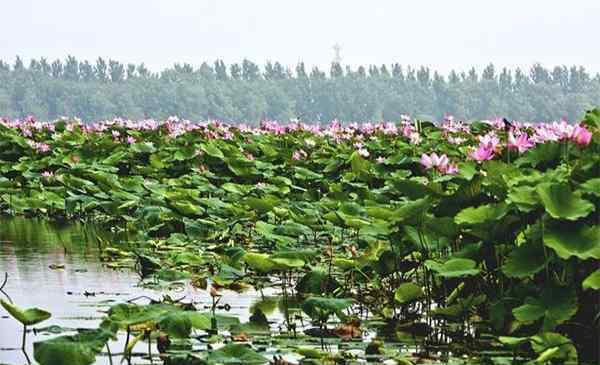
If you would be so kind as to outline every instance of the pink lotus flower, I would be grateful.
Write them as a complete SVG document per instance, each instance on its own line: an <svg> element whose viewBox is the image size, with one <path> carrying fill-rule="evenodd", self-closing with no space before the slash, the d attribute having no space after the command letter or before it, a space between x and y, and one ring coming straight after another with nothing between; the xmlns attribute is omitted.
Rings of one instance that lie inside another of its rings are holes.
<svg viewBox="0 0 600 365"><path fill-rule="evenodd" d="M114 139L116 139L120 136L120 132L115 130L114 129L111 133Z"/></svg>
<svg viewBox="0 0 600 365"><path fill-rule="evenodd" d="M132 144L136 143L136 139L134 137L130 136L127 137L127 142L128 144Z"/></svg>
<svg viewBox="0 0 600 365"><path fill-rule="evenodd" d="M492 131L483 136L479 136L480 146L483 146L493 152L497 150L500 144L500 141L496 134Z"/></svg>
<svg viewBox="0 0 600 365"><path fill-rule="evenodd" d="M583 146L590 144L590 143L592 139L592 132L591 132L584 127L578 125L574 128L572 133L571 135L571 139L577 144Z"/></svg>
<svg viewBox="0 0 600 365"><path fill-rule="evenodd" d="M444 154L439 156L435 153L430 154L432 155L422 154L421 159L421 164L427 169L434 169L443 174L454 174L458 172L458 167L454 164L450 164L448 157Z"/></svg>
<svg viewBox="0 0 600 365"><path fill-rule="evenodd" d="M244 154L247 159L251 161L255 160L255 158L251 153L247 152L248 153L244 153Z"/></svg>
<svg viewBox="0 0 600 365"><path fill-rule="evenodd" d="M480 144L478 148L470 153L469 156L473 159L479 162L490 160L494 158L494 150L483 144Z"/></svg>
<svg viewBox="0 0 600 365"><path fill-rule="evenodd" d="M45 179L50 179L54 177L54 173L50 171L44 171L41 173L41 177Z"/></svg>
<svg viewBox="0 0 600 365"><path fill-rule="evenodd" d="M512 130L508 134L507 146L509 150L518 150L519 153L522 153L533 147L536 144L528 137L527 133L522 133L516 138Z"/></svg>

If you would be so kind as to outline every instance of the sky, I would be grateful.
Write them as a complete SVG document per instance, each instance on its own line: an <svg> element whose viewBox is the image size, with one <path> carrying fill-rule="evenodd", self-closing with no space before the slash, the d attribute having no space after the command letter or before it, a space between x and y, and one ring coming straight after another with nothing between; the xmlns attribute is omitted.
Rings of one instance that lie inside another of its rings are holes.
<svg viewBox="0 0 600 365"><path fill-rule="evenodd" d="M27 61L31 58L63 59L68 55L92 61L100 56L128 63L144 63L154 72L184 61L198 67L203 61L212 62L219 57L229 64L247 58L261 64L269 60L293 67L300 60L311 66L327 67L334 57L333 44L341 45L342 63L355 67L361 64L389 64L398 62L404 65L425 66L446 74L453 69L464 71L473 66L480 70L492 61L497 67L528 68L536 61L550 68L556 65L582 65L592 72L600 72L600 53L598 49L600 2L595 0L505 0L501 1L449 0L361 0L120 0L1 0L0 5L0 59L13 62L17 54Z"/></svg>

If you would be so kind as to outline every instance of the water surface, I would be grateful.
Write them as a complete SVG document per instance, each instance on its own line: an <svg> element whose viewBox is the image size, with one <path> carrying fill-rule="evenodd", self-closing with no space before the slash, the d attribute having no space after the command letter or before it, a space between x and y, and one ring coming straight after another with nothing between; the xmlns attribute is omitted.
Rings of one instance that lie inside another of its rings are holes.
<svg viewBox="0 0 600 365"><path fill-rule="evenodd" d="M192 301L200 308L211 303L210 296L204 291L187 284L181 286L175 291L165 291L159 292L143 288L139 284L139 275L130 271L117 271L104 267L100 261L97 236L112 240L124 239L91 224L72 223L61 225L42 220L16 217L18 218L0 218L0 285L7 271L9 278L4 290L13 302L22 308L37 307L53 313L50 319L34 327L39 328L55 325L67 328L96 328L109 305L128 300L144 295L158 299L165 293L177 298L186 296L186 301ZM22 326L0 306L0 364L27 364L27 359L21 348ZM250 306L257 300L257 294L252 291L243 294L231 293L221 300L232 307L228 314L237 316L243 321L247 320ZM51 338L52 334L28 332L26 352L33 363L33 342ZM109 342L112 354L122 352L125 339L122 334L117 342ZM107 353L97 356L97 364L110 364ZM51 269L51 265L64 265L64 269ZM113 356L113 363L118 364L121 356ZM139 357L134 363L150 363ZM141 343L139 351L144 352L147 348ZM0 293L3 299L8 299Z"/></svg>

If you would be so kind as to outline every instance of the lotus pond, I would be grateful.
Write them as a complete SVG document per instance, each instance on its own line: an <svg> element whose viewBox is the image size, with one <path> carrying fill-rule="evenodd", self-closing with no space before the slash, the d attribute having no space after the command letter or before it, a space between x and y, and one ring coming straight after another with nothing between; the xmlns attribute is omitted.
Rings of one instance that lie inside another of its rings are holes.
<svg viewBox="0 0 600 365"><path fill-rule="evenodd" d="M400 123L330 124L326 126L265 122L256 127L218 123L196 123L172 118L162 122L117 120L86 124L70 119L49 123L32 120L0 121L0 209L7 217L0 222L0 281L0 363L78 364L281 364L598 364L600 321L600 210L600 110L592 110L577 125L563 122L530 124L502 119L464 123L449 118L438 124L404 118Z"/></svg>

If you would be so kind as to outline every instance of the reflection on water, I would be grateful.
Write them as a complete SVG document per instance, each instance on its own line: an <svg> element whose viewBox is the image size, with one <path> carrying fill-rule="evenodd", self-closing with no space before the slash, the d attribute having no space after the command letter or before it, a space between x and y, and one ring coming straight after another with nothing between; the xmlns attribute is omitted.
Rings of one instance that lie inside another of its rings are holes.
<svg viewBox="0 0 600 365"><path fill-rule="evenodd" d="M108 305L144 295L159 299L163 293L179 297L185 296L200 308L211 303L211 298L206 292L187 285L180 287L177 292L156 292L137 286L139 279L136 273L116 271L103 267L99 260L98 236L113 240L122 239L93 225L76 223L64 225L53 224L43 220L19 218L0 218L0 282L5 272L9 274L8 282L4 289L14 303L23 308L39 307L52 313L52 318L35 327L56 325L68 328L96 328ZM23 364L28 362L20 349L22 328L18 322L8 317L8 313L0 306L0 364ZM225 295L221 303L229 303L232 308L229 314L237 315L243 321L247 320L249 306L258 299L253 291L243 294ZM36 334L28 333L27 351L33 362L33 342L48 339L49 334ZM110 344L113 353L120 352L124 344L124 336ZM109 364L108 356L98 356L97 364ZM64 270L52 270L49 265L65 265Z"/></svg>

